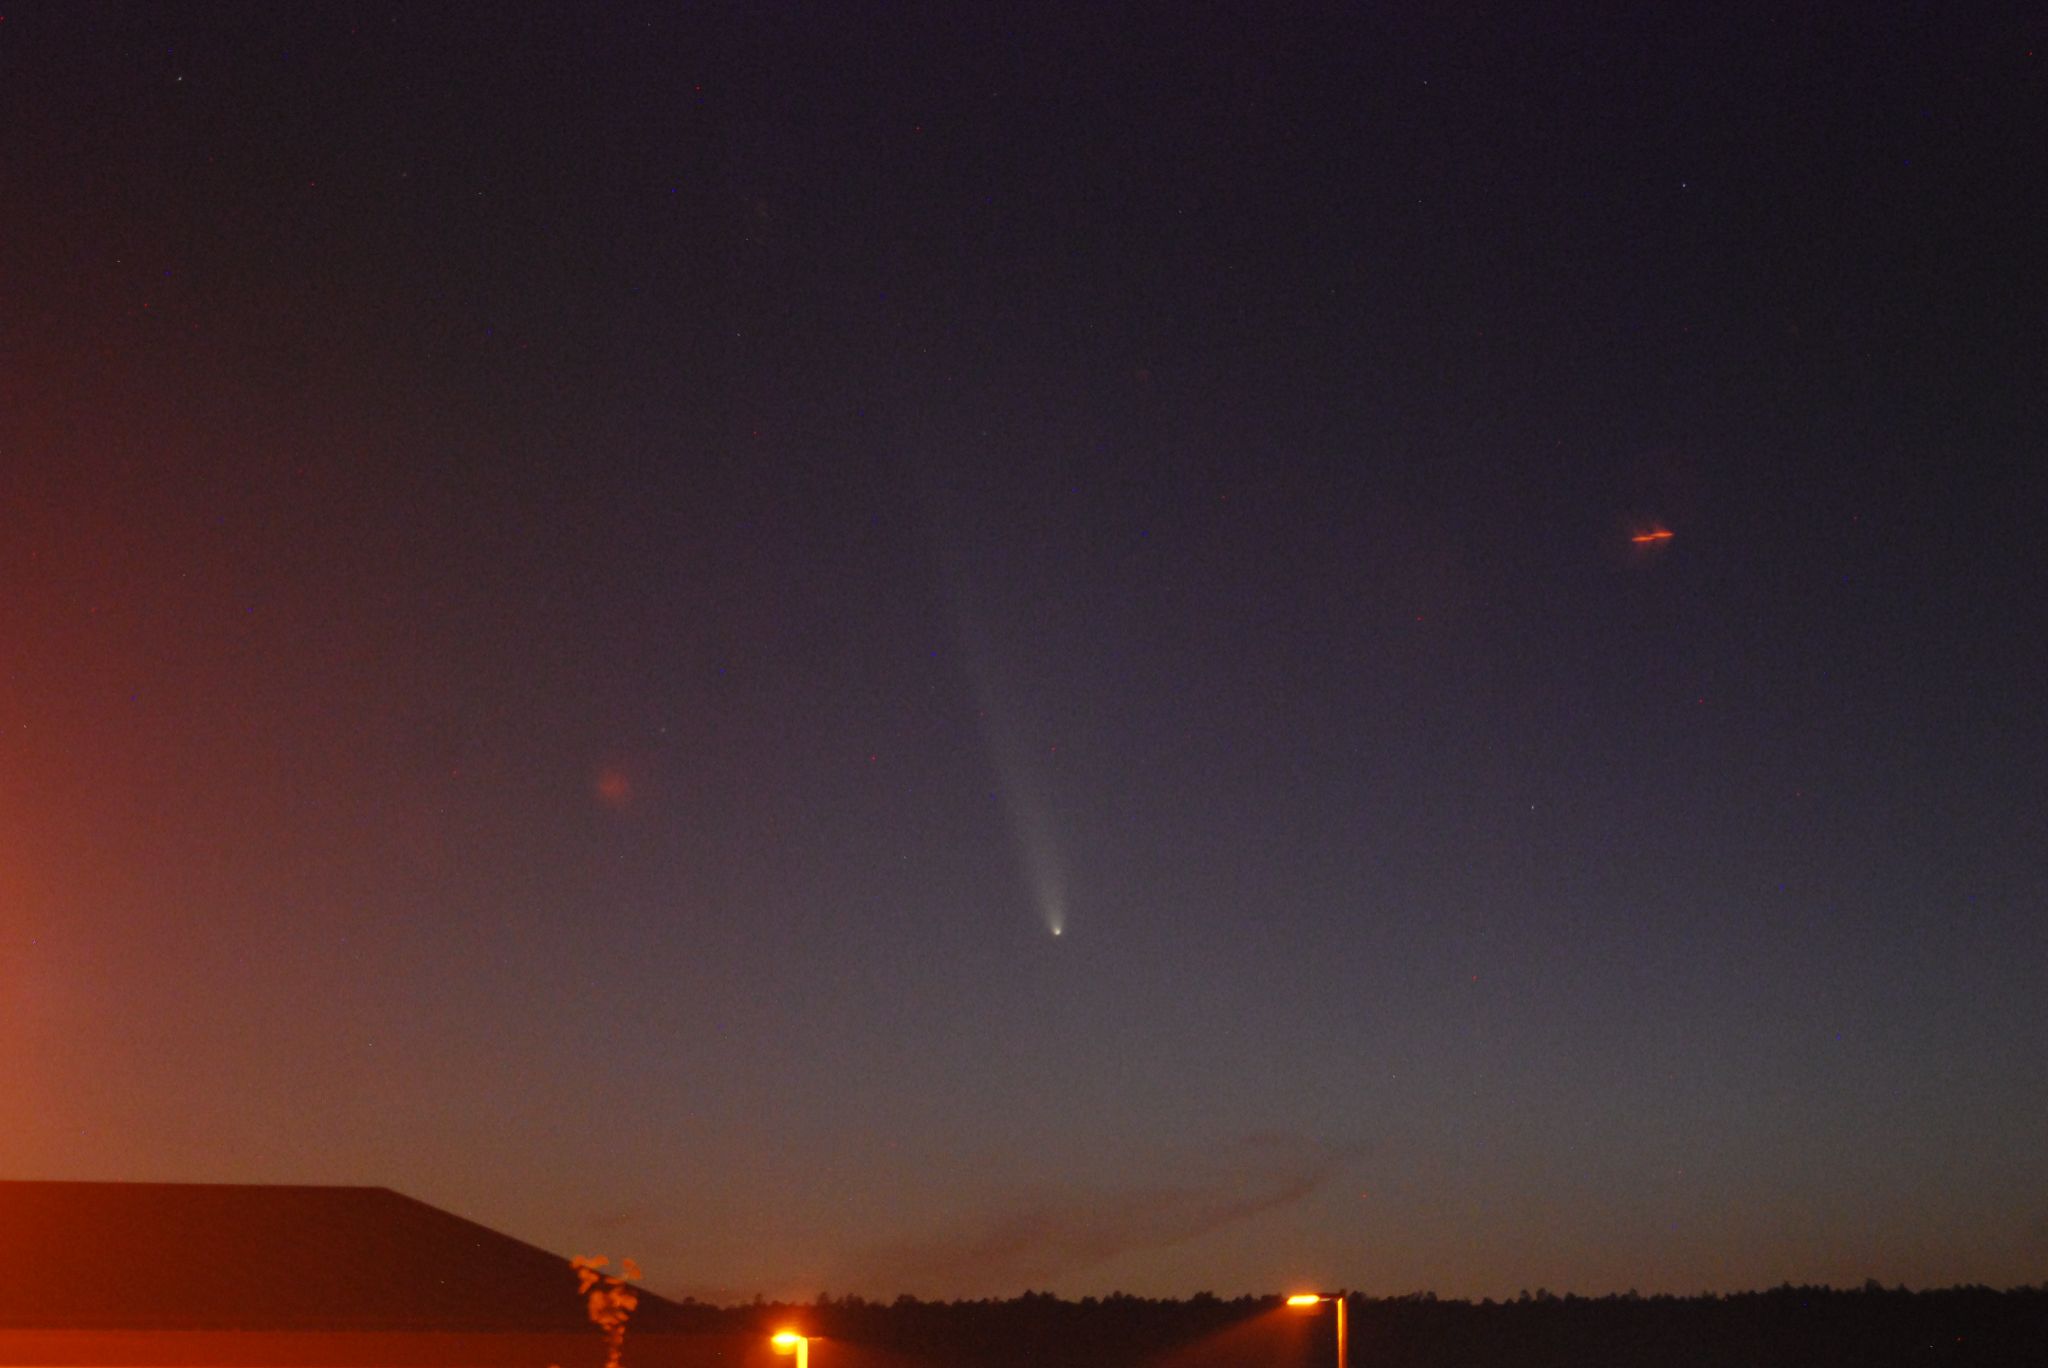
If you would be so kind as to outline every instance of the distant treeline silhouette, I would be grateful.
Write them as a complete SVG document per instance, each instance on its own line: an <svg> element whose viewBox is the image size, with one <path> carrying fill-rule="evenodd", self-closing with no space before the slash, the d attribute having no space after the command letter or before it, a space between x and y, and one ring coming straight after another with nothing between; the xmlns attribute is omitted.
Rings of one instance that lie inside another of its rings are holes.
<svg viewBox="0 0 2048 1368"><path fill-rule="evenodd" d="M1857 1290L1788 1285L1767 1291L1690 1297L1625 1294L1593 1298L1537 1292L1504 1302L1439 1299L1429 1292L1391 1297L1353 1296L1349 1304L1351 1368L1850 1368L1886 1368L1890 1365L2048 1365L2048 1285L2003 1290L1974 1285L1916 1292L1869 1283ZM812 1359L815 1366L926 1362L958 1368L1317 1368L1333 1362L1332 1315L1287 1309L1278 1296L1165 1300L1116 1295L1072 1301L1030 1292L1015 1299L941 1302L902 1297L888 1304L852 1296L799 1305L763 1302L732 1308L689 1305L704 1330L766 1334L792 1324L826 1339Z"/></svg>

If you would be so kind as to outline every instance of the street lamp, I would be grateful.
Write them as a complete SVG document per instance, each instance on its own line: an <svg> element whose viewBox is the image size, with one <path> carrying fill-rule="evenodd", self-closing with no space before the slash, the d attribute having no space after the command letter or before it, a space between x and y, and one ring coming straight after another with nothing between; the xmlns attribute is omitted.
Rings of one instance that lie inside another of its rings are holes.
<svg viewBox="0 0 2048 1368"><path fill-rule="evenodd" d="M794 1353L796 1357L795 1368L807 1368L807 1350L810 1337L788 1330L784 1330L774 1334L771 1339L771 1344L778 1353Z"/></svg>
<svg viewBox="0 0 2048 1368"><path fill-rule="evenodd" d="M1348 1294L1344 1292L1331 1293L1302 1293L1289 1296L1286 1300L1287 1306L1305 1309L1324 1302L1334 1303L1336 1318L1336 1358L1337 1368L1347 1368L1347 1336L1346 1307Z"/></svg>

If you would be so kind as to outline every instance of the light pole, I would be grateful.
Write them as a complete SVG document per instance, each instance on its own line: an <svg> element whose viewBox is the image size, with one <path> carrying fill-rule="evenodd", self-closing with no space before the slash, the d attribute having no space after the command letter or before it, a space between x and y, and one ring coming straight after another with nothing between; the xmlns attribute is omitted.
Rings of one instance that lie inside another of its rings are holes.
<svg viewBox="0 0 2048 1368"><path fill-rule="evenodd" d="M1305 1293L1289 1296L1286 1301L1287 1306L1305 1309L1324 1302L1330 1302L1335 1304L1336 1354L1337 1368L1347 1368L1347 1330L1346 1311L1348 1292L1330 1293Z"/></svg>
<svg viewBox="0 0 2048 1368"><path fill-rule="evenodd" d="M807 1351L810 1337L788 1330L775 1333L770 1342L778 1353L794 1353L796 1357L795 1368L807 1368Z"/></svg>

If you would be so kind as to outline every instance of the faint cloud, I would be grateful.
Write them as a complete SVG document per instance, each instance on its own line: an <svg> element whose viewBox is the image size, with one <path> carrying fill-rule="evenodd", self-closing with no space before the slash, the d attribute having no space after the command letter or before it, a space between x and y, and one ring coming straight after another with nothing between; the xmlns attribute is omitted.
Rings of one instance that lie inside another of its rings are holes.
<svg viewBox="0 0 2048 1368"><path fill-rule="evenodd" d="M1335 1148L1298 1136L1272 1134L1251 1137L1214 1157L1157 1166L1190 1175L1173 1183L1138 1182L1113 1190L1077 1190L1028 1196L926 1237L896 1241L869 1249L857 1260L857 1281L898 1291L943 1294L1018 1291L1127 1253L1176 1245L1298 1201L1319 1187L1359 1152L1357 1147Z"/></svg>

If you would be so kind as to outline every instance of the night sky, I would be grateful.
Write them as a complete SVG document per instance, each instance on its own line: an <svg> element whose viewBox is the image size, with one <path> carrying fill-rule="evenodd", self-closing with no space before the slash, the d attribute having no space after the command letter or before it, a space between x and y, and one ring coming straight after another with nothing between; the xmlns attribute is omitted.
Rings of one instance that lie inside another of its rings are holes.
<svg viewBox="0 0 2048 1368"><path fill-rule="evenodd" d="M657 1289L706 1296L1269 1291L1306 1284L1470 1296L2048 1277L2048 303L2048 25L1976 5L1327 6L12 4L0 12L0 1175L388 1185L561 1252L635 1256Z"/></svg>

